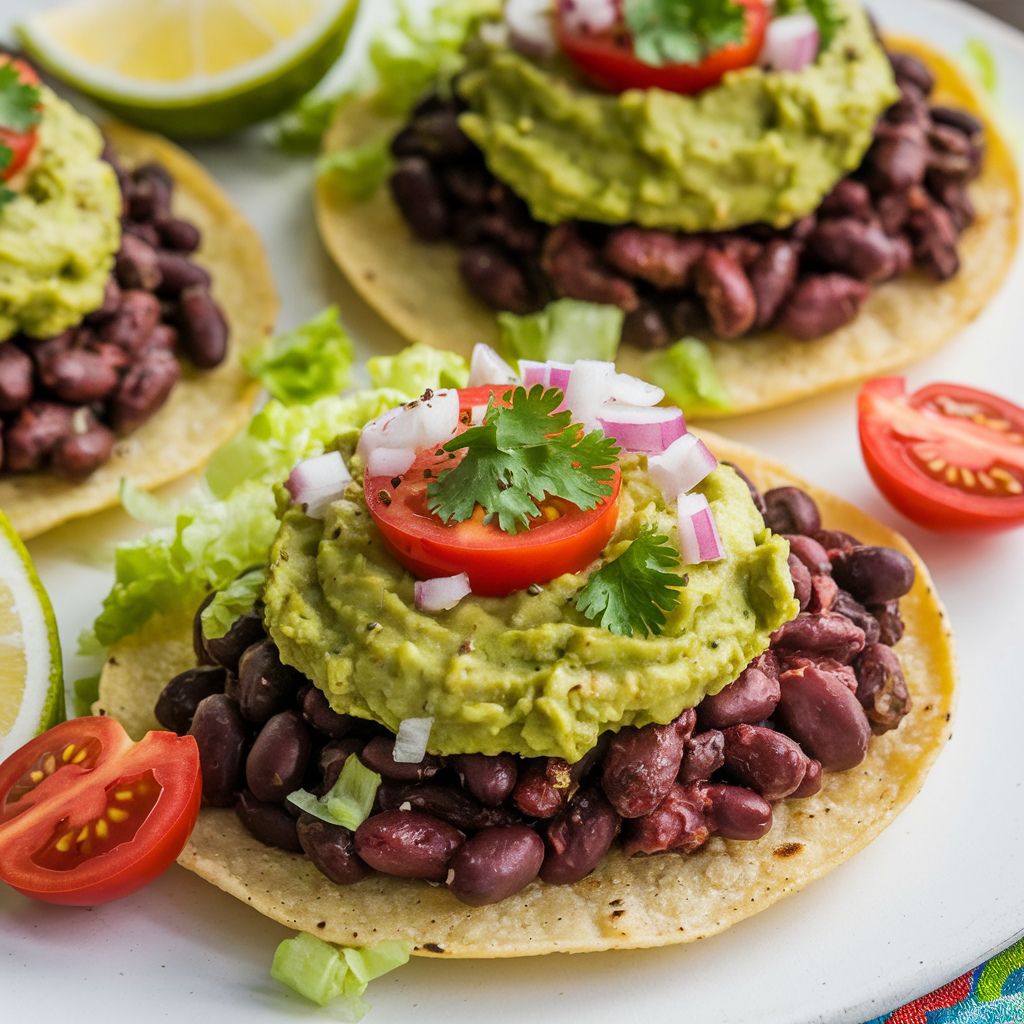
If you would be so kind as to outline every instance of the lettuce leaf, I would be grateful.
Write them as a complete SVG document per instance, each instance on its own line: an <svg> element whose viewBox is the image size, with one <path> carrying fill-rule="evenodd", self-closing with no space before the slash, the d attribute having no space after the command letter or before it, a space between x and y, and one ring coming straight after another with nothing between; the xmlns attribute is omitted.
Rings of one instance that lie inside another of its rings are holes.
<svg viewBox="0 0 1024 1024"><path fill-rule="evenodd" d="M319 150L322 137L330 126L337 110L351 97L351 93L345 92L326 94L310 93L300 99L298 103L287 111L275 122L273 140L278 149L291 155L313 154Z"/></svg>
<svg viewBox="0 0 1024 1024"><path fill-rule="evenodd" d="M407 943L387 941L364 947L336 947L308 933L299 933L293 938L282 941L275 952L271 968L271 976L309 1000L321 1006L333 1004L331 1010L349 1020L359 1020L366 1013L366 1006L361 997L371 981L406 963L412 951Z"/></svg>
<svg viewBox="0 0 1024 1024"><path fill-rule="evenodd" d="M582 358L609 361L615 360L619 345L624 315L618 307L569 299L561 299L551 303L543 311L523 316L504 312L498 314L501 350L511 360L558 361L570 363Z"/></svg>
<svg viewBox="0 0 1024 1024"><path fill-rule="evenodd" d="M371 139L359 145L336 149L324 154L317 162L317 173L319 180L323 181L343 199L355 202L367 199L377 191L389 176L393 163L390 148L390 135Z"/></svg>
<svg viewBox="0 0 1024 1024"><path fill-rule="evenodd" d="M674 344L655 357L649 365L648 376L650 381L664 389L667 395L688 414L710 410L725 410L731 408L731 400L718 375L710 350L706 344L696 338L686 338Z"/></svg>
<svg viewBox="0 0 1024 1024"><path fill-rule="evenodd" d="M468 379L468 367L466 361L459 355L418 342L394 356L379 356L368 359L367 368L373 385L378 388L391 388L400 389L415 397L428 388L466 387Z"/></svg>
<svg viewBox="0 0 1024 1024"><path fill-rule="evenodd" d="M217 592L214 598L204 610L201 616L204 636L210 639L216 639L225 636L238 619L252 611L261 595L266 582L268 573L264 566L245 573Z"/></svg>
<svg viewBox="0 0 1024 1024"><path fill-rule="evenodd" d="M303 789L290 793L286 799L296 807L326 822L355 831L370 815L376 794L382 780L380 775L365 766L357 756L352 755L346 759L338 778L330 790L321 798Z"/></svg>
<svg viewBox="0 0 1024 1024"><path fill-rule="evenodd" d="M316 317L294 329L274 336L259 348L246 353L243 358L245 369L258 380L272 396L287 405L306 403L325 396L340 394L351 382L354 349L351 339L340 321L337 306L331 306Z"/></svg>

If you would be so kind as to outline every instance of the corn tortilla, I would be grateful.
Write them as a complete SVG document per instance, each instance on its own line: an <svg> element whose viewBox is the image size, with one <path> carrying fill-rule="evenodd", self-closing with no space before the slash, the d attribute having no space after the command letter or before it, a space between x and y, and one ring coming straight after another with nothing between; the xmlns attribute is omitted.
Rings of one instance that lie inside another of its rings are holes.
<svg viewBox="0 0 1024 1024"><path fill-rule="evenodd" d="M215 370L199 371L184 362L182 377L164 407L140 429L117 441L112 459L82 482L71 482L51 474L6 474L0 477L0 505L22 537L34 537L62 523L118 504L120 481L125 477L147 490L173 480L202 465L214 451L245 423L259 387L241 367L243 350L259 344L274 327L278 305L269 264L258 234L214 181L190 155L163 138L116 124L105 124L104 131L127 167L155 160L168 169L175 181L173 212L197 225L203 238L195 259L212 273L212 293L219 300L231 329L227 359Z"/></svg>
<svg viewBox="0 0 1024 1024"><path fill-rule="evenodd" d="M708 339L717 371L732 401L728 410L700 411L700 417L727 417L781 405L903 367L943 345L977 317L998 290L1009 271L1018 245L1020 192L1017 169L1009 147L963 72L950 60L921 41L899 37L887 40L894 49L915 54L927 62L937 76L936 101L969 109L985 122L988 150L982 175L971 185L970 194L977 209L977 222L960 238L961 271L946 283L919 272L876 288L854 322L826 337L812 342L797 341L773 330L737 340ZM414 239L384 188L365 202L347 202L321 181L316 192L317 221L324 244L358 292L386 320L408 339L468 353L475 342L498 343L496 315L466 290L457 269L459 251L451 244L429 245ZM326 139L327 150L362 142L398 127L376 115L369 104L346 108ZM616 357L619 368L648 380L652 354L624 344Z"/></svg>
<svg viewBox="0 0 1024 1024"><path fill-rule="evenodd" d="M822 792L809 799L778 804L772 831L757 843L714 839L698 854L628 859L615 852L590 876L572 886L549 886L539 881L499 904L475 909L461 904L445 889L376 874L350 887L331 884L305 857L265 847L247 833L231 810L205 808L179 863L288 928L311 932L332 943L359 944L388 939L409 941L418 955L485 958L656 946L691 941L718 933L824 875L870 842L912 800L950 731L955 679L951 637L945 614L923 563L904 539L840 499L810 486L748 449L708 434L704 435L718 456L742 466L762 489L789 484L806 487L819 503L826 527L849 531L867 543L896 547L913 559L918 575L913 591L900 603L907 630L897 649L913 699L913 709L896 731L872 739L865 763L845 773L826 774ZM190 621L164 619L151 622L142 633L121 643L112 653L101 675L99 707L122 721L136 738L157 725L152 710L160 690L175 674L193 665Z"/></svg>

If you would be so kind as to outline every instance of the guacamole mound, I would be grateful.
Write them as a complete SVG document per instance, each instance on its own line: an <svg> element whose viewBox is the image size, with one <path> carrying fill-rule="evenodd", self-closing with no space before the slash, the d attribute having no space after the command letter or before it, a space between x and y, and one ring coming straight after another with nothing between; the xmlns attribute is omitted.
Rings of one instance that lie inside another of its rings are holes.
<svg viewBox="0 0 1024 1024"><path fill-rule="evenodd" d="M470 109L459 119L464 130L483 152L490 170L526 201L536 219L553 224L576 219L609 224L629 223L688 231L725 230L760 222L783 228L816 209L838 181L858 167L871 143L876 120L899 96L888 58L874 37L864 11L855 0L839 0L846 21L819 60L800 72L769 72L753 66L727 75L720 84L691 97L653 89L606 95L582 83L565 66L541 65L513 51L474 43L470 69L456 85Z"/></svg>
<svg viewBox="0 0 1024 1024"><path fill-rule="evenodd" d="M41 86L42 112L37 144L22 181L15 185L16 197L0 209L0 341L20 332L39 338L50 337L78 324L84 316L102 305L104 291L120 241L121 194L114 171L100 156L104 143L97 127L47 88Z"/></svg>
<svg viewBox="0 0 1024 1024"><path fill-rule="evenodd" d="M284 660L313 680L338 712L375 719L394 731L405 717L434 717L428 750L442 754L470 752L558 756L574 762L594 746L603 730L668 721L735 679L749 661L768 646L772 631L798 613L787 562L788 543L767 530L743 481L729 467L719 467L699 488L711 504L728 557L719 562L685 567L689 582L661 637L619 637L585 620L572 601L586 583L586 574L561 576L534 596L523 590L504 598L468 597L448 613L420 613L413 604L413 578L388 552L366 508L360 484L353 484L320 522L295 509L287 511L273 549L265 602L266 625ZM620 555L645 524L653 524L677 545L676 514L647 476L643 456L623 459L619 521L605 558Z"/></svg>

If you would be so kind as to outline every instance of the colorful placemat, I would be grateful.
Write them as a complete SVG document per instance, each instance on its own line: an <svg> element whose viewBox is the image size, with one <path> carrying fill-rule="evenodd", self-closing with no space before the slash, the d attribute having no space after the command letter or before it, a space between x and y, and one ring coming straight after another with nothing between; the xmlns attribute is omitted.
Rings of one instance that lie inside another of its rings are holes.
<svg viewBox="0 0 1024 1024"><path fill-rule="evenodd" d="M879 1017L868 1024L1024 1024L1024 938L984 964L935 991L891 1013Z"/></svg>

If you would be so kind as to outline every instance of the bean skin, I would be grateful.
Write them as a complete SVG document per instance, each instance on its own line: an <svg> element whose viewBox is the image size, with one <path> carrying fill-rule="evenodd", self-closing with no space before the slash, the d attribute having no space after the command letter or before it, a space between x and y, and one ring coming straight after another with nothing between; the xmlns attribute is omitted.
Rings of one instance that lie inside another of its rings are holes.
<svg viewBox="0 0 1024 1024"><path fill-rule="evenodd" d="M238 711L237 704L225 695L214 693L200 701L191 720L188 732L196 741L199 751L203 784L203 799L212 806L230 806L241 783L248 730Z"/></svg>
<svg viewBox="0 0 1024 1024"><path fill-rule="evenodd" d="M613 737L605 757L602 775L602 789L615 810L624 818L638 818L654 810L671 789L679 772L686 742L695 726L692 711L683 723L672 722L667 725L648 725L641 728L626 727Z"/></svg>
<svg viewBox="0 0 1024 1024"><path fill-rule="evenodd" d="M372 816L360 825L355 834L356 853L373 869L399 877L418 878L434 882L443 882L447 875L449 863L464 839L462 833L447 823L431 816L414 811L386 811Z"/></svg>
<svg viewBox="0 0 1024 1024"><path fill-rule="evenodd" d="M393 757L395 738L391 736L375 736L368 742L361 753L360 758L366 766L382 775L385 779L402 782L421 781L433 777L441 769L441 762L438 756L427 754L420 763L396 762Z"/></svg>
<svg viewBox="0 0 1024 1024"><path fill-rule="evenodd" d="M549 884L571 884L583 878L595 869L611 847L619 828L619 817L601 792L595 788L587 787L578 791L561 814L548 825L546 836L546 852L539 876Z"/></svg>
<svg viewBox="0 0 1024 1024"><path fill-rule="evenodd" d="M245 649L237 665L239 680L239 701L242 715L254 725L261 725L290 706L303 679L297 671L281 662L276 646L270 639L261 639Z"/></svg>
<svg viewBox="0 0 1024 1024"><path fill-rule="evenodd" d="M296 711L288 710L273 716L261 729L246 759L245 773L248 786L257 799L272 803L281 803L288 794L301 787L309 760L312 746L310 731Z"/></svg>
<svg viewBox="0 0 1024 1024"><path fill-rule="evenodd" d="M840 589L837 594L832 606L833 611L844 616L865 632L866 645L870 645L879 641L881 634L881 628L877 619L868 610L845 591Z"/></svg>
<svg viewBox="0 0 1024 1024"><path fill-rule="evenodd" d="M891 601L877 605L872 605L868 609L879 625L879 642L891 647L898 643L904 635L905 627L899 611L898 601Z"/></svg>
<svg viewBox="0 0 1024 1024"><path fill-rule="evenodd" d="M259 801L250 791L243 790L235 803L236 814L248 831L257 839L266 845L292 852L300 853L303 849L298 837L296 820L279 804Z"/></svg>
<svg viewBox="0 0 1024 1024"><path fill-rule="evenodd" d="M880 604L901 598L909 592L913 586L916 574L912 561L900 552L889 548L874 546L863 546L838 554L833 563L833 572L838 584L864 605Z"/></svg>
<svg viewBox="0 0 1024 1024"><path fill-rule="evenodd" d="M770 831L773 821L772 806L765 798L745 787L720 784L712 784L705 787L709 805L706 815L714 832L727 839L750 841L760 839Z"/></svg>
<svg viewBox="0 0 1024 1024"><path fill-rule="evenodd" d="M766 508L765 522L773 532L785 535L800 534L811 536L821 529L820 513L813 498L805 492L795 487L788 486L773 489L765 492L764 497Z"/></svg>
<svg viewBox="0 0 1024 1024"><path fill-rule="evenodd" d="M517 781L512 794L512 800L517 809L528 817L543 818L552 818L565 807L575 788L570 765L563 758L530 758L520 764Z"/></svg>
<svg viewBox="0 0 1024 1024"><path fill-rule="evenodd" d="M414 810L432 815L464 831L474 831L491 826L513 824L518 818L508 807L485 807L466 793L451 786L428 783L407 783L383 782L378 790L377 801L382 810Z"/></svg>
<svg viewBox="0 0 1024 1024"><path fill-rule="evenodd" d="M656 808L642 817L626 823L627 832L623 842L623 851L626 856L661 853L670 850L680 850L687 853L693 852L705 844L712 833L707 816L709 801L705 784L696 783L688 786L674 785L666 796Z"/></svg>
<svg viewBox="0 0 1024 1024"><path fill-rule="evenodd" d="M496 807L503 803L512 793L516 785L518 774L516 759L511 754L501 754L493 756L478 754L464 754L450 757L447 762L457 773L464 788L484 805Z"/></svg>
<svg viewBox="0 0 1024 1024"><path fill-rule="evenodd" d="M807 771L799 787L790 795L790 799L803 799L816 795L822 788L822 766L820 762L812 758L808 760Z"/></svg>
<svg viewBox="0 0 1024 1024"><path fill-rule="evenodd" d="M867 717L856 696L839 677L811 665L785 672L782 677L782 696L776 715L781 728L798 741L809 756L819 760L825 771L841 771L854 767L864 759L871 731Z"/></svg>
<svg viewBox="0 0 1024 1024"><path fill-rule="evenodd" d="M205 698L213 694L223 692L227 673L222 668L202 666L189 669L176 676L164 687L155 706L155 715L160 724L180 736L188 732L199 704Z"/></svg>
<svg viewBox="0 0 1024 1024"><path fill-rule="evenodd" d="M195 366L204 369L214 368L222 363L226 355L228 340L228 326L220 307L204 285L191 285L181 292L178 311L178 326L180 343L183 350Z"/></svg>
<svg viewBox="0 0 1024 1024"><path fill-rule="evenodd" d="M498 902L522 890L537 877L545 856L544 842L532 828L524 825L486 828L469 838L455 853L450 863L447 885L452 892L461 902L473 906L481 906Z"/></svg>
<svg viewBox="0 0 1024 1024"><path fill-rule="evenodd" d="M855 663L857 683L857 697L865 710L873 732L877 735L896 728L911 709L911 699L899 659L888 646L878 643L867 646Z"/></svg>
<svg viewBox="0 0 1024 1024"><path fill-rule="evenodd" d="M678 782L684 785L708 779L724 765L724 736L720 730L710 729L691 737L687 744L678 776Z"/></svg>
<svg viewBox="0 0 1024 1024"><path fill-rule="evenodd" d="M356 853L353 833L346 828L319 819L304 812L296 823L297 839L306 855L329 880L340 885L354 884L369 874L369 869Z"/></svg>
<svg viewBox="0 0 1024 1024"><path fill-rule="evenodd" d="M727 686L716 695L705 698L697 708L698 718L702 727L720 729L739 724L754 724L771 717L779 700L780 690L777 675L773 676L752 665L746 668L735 681Z"/></svg>
<svg viewBox="0 0 1024 1024"><path fill-rule="evenodd" d="M865 633L847 618L834 612L825 612L821 614L802 613L782 626L773 637L773 642L780 651L801 652L820 657L830 657L846 665L865 647Z"/></svg>
<svg viewBox="0 0 1024 1024"><path fill-rule="evenodd" d="M741 782L770 801L780 800L790 795L800 786L806 772L808 759L796 742L788 736L769 728L749 725L738 725L724 730L725 746L725 767Z"/></svg>
<svg viewBox="0 0 1024 1024"><path fill-rule="evenodd" d="M821 544L810 536L789 534L785 538L790 546L790 551L809 571L813 575L830 575L832 571L832 565L827 551Z"/></svg>
<svg viewBox="0 0 1024 1024"><path fill-rule="evenodd" d="M218 638L202 637L203 648L209 659L234 673L238 672L241 659L246 650L263 640L265 635L261 616L253 611L238 618L223 636ZM200 631L202 626L200 617Z"/></svg>
<svg viewBox="0 0 1024 1024"><path fill-rule="evenodd" d="M802 611L806 610L810 602L812 594L812 580L811 573L803 562L798 559L796 555L791 552L788 557L788 564L793 585L795 597Z"/></svg>
<svg viewBox="0 0 1024 1024"><path fill-rule="evenodd" d="M321 733L335 739L343 737L352 732L358 725L358 720L350 716L337 713L331 706L323 692L314 685L305 688L300 699L300 706L303 717L309 725Z"/></svg>

